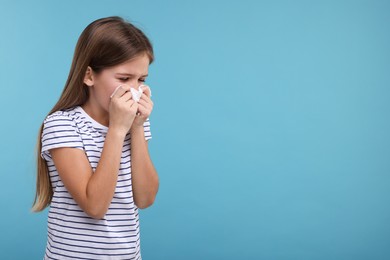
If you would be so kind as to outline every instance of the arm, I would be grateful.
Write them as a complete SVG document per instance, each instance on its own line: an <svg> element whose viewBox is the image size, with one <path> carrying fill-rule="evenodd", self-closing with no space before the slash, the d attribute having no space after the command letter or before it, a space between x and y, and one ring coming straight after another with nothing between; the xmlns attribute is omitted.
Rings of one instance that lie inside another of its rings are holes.
<svg viewBox="0 0 390 260"><path fill-rule="evenodd" d="M103 218L107 211L115 192L123 145L125 137L131 126L134 120L138 106L131 98L131 93L120 87L113 95L109 107L109 127L102 152L101 157L94 173L84 152L75 148L59 148L51 150L52 158L62 181L71 195L80 207L90 216L98 219Z"/></svg>
<svg viewBox="0 0 390 260"><path fill-rule="evenodd" d="M132 180L134 199L136 206L142 209L146 208L152 205L155 199L158 190L159 184L158 176L150 158L148 150L148 145L144 135L144 129L142 125L137 127L132 127L131 132L131 154L132 176Z"/></svg>
<svg viewBox="0 0 390 260"><path fill-rule="evenodd" d="M71 195L83 211L93 218L99 219L103 218L108 209L115 192L123 144L125 135L119 132L109 129L106 138L100 160L94 174L85 153L82 150L74 148L59 148L51 150L51 155L61 179Z"/></svg>

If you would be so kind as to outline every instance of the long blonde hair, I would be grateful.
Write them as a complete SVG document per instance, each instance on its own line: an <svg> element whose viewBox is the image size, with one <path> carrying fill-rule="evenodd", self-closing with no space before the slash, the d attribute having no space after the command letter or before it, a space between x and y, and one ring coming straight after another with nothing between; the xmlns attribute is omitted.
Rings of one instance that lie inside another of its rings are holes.
<svg viewBox="0 0 390 260"><path fill-rule="evenodd" d="M142 31L120 17L114 16L96 20L87 26L79 37L76 47L71 67L68 78L62 93L59 99L48 115L56 111L67 109L75 106L82 105L89 99L89 90L83 81L87 67L90 66L94 72L98 73L104 69L110 67L117 65L143 54L147 54L151 64L154 59L152 44ZM51 202L53 195L53 190L46 161L41 156L43 123L39 131L37 146L37 170L36 193L32 209L35 213L44 210Z"/></svg>

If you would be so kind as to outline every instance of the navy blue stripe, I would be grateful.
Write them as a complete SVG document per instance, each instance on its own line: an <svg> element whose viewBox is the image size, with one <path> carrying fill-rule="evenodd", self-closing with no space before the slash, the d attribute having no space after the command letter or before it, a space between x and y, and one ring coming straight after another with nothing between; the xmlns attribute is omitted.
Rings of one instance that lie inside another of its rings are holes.
<svg viewBox="0 0 390 260"><path fill-rule="evenodd" d="M92 159L97 159L99 161L100 160L100 156L90 155L88 155L89 160L90 159L94 158Z"/></svg>
<svg viewBox="0 0 390 260"><path fill-rule="evenodd" d="M113 250L117 251L120 250L124 250L135 249L136 247L118 248L107 248L95 247L89 246L75 245L61 242L57 241L56 243L72 247L79 248L97 249L108 250ZM51 237L49 236L52 241L55 242L53 238L63 238L63 237L56 236L50 233ZM125 243L111 243L114 244L132 244L131 242L127 242ZM66 238L65 239L71 240L72 239ZM108 244L106 243L99 243L102 244ZM91 241L86 241L89 242L93 242ZM135 243L134 241L133 243ZM87 253L86 251L85 253Z"/></svg>
<svg viewBox="0 0 390 260"><path fill-rule="evenodd" d="M130 214L116 213L107 213L106 216L127 216ZM136 214L135 216L137 216Z"/></svg>
<svg viewBox="0 0 390 260"><path fill-rule="evenodd" d="M94 220L93 218L88 216L87 214L86 216L74 215L66 214L58 212L53 212L53 211L48 214L51 215L53 214L67 217L71 217L83 219ZM103 218L102 220L107 220Z"/></svg>
<svg viewBox="0 0 390 260"><path fill-rule="evenodd" d="M138 220L135 218L130 218L126 219L112 219L106 220L110 222L114 222L129 221L137 221L138 224Z"/></svg>
<svg viewBox="0 0 390 260"><path fill-rule="evenodd" d="M120 199L124 200L122 199L130 199L133 197L128 196L124 196L122 197L118 194L114 194L114 198ZM109 210L113 210L115 209L111 209ZM131 209L130 207L129 209Z"/></svg>
<svg viewBox="0 0 390 260"><path fill-rule="evenodd" d="M138 225L136 224L138 223L133 224L123 225L114 225L93 223L84 222L68 220L55 217L51 216L50 219L57 220L59 220L66 223L72 223L77 224L88 225L104 227L114 228L123 227L130 227Z"/></svg>
<svg viewBox="0 0 390 260"><path fill-rule="evenodd" d="M101 154L101 151L97 150L89 149L85 151L88 152L93 152L99 154Z"/></svg>
<svg viewBox="0 0 390 260"><path fill-rule="evenodd" d="M70 257L69 255L59 254L61 253L56 253L52 252L48 247L47 249L51 254L56 255L63 256L68 258ZM73 256L72 255L72 259L76 259L89 260L95 260L97 259L88 258L84 258ZM54 248L55 248L57 247L53 247L50 242L51 241L48 241L49 245ZM63 258L59 259L57 260L63 260ZM54 259L56 258L51 258Z"/></svg>
<svg viewBox="0 0 390 260"><path fill-rule="evenodd" d="M50 132L44 132L42 136L42 140L43 138L43 137L49 134L57 133L68 132L74 132L74 130L66 129L68 130L57 130ZM45 129L47 129L46 127Z"/></svg>
<svg viewBox="0 0 390 260"><path fill-rule="evenodd" d="M125 256L134 255L137 253L115 254L100 254L88 252L84 252L80 251L71 250L63 248L61 248L51 245L53 244L49 241L48 241L51 247L59 250L63 250L69 252L83 254L101 256ZM72 258L84 259L85 258L80 258L72 256ZM54 253L50 251L51 253L55 254L57 253ZM68 257L70 257L69 254ZM51 238L50 239L51 241Z"/></svg>
<svg viewBox="0 0 390 260"><path fill-rule="evenodd" d="M57 124L59 125L46 126L45 124L44 129L46 131L48 129L55 127L73 127L71 125L67 124Z"/></svg>
<svg viewBox="0 0 390 260"><path fill-rule="evenodd" d="M81 210L72 209L64 208L66 209L58 207L51 205L50 206L51 208L63 210L77 212L81 212L85 213L85 212Z"/></svg>
<svg viewBox="0 0 390 260"><path fill-rule="evenodd" d="M131 151L131 148L129 148L127 149L122 151L122 154L127 152Z"/></svg>
<svg viewBox="0 0 390 260"><path fill-rule="evenodd" d="M130 203L128 202L116 202L112 201L111 204L120 204L125 205Z"/></svg>
<svg viewBox="0 0 390 260"><path fill-rule="evenodd" d="M59 144L63 144L74 143L81 143L81 141L62 141L64 142L49 143L51 144L43 145L43 147L46 147L44 148L49 147ZM74 146L78 148L83 148L83 146ZM43 151L43 148L42 149Z"/></svg>
<svg viewBox="0 0 390 260"><path fill-rule="evenodd" d="M133 184L130 184L121 186L118 185L115 187L120 188L131 187L132 185Z"/></svg>
<svg viewBox="0 0 390 260"><path fill-rule="evenodd" d="M96 238L94 237L103 238L129 238L136 237L138 233L134 235L120 236L105 236L93 235L76 233L66 231L62 230L54 229L56 228L51 227L50 229L54 231L56 231L60 233L63 233L71 235L80 236L91 237ZM138 239L137 240L138 242Z"/></svg>
<svg viewBox="0 0 390 260"><path fill-rule="evenodd" d="M130 176L129 182L130 181L132 180L131 176L131 172L123 172L125 173L121 172L123 173L118 174L118 178L117 182L119 182L124 178L128 176Z"/></svg>
<svg viewBox="0 0 390 260"><path fill-rule="evenodd" d="M65 191L54 191L57 193L64 193L68 194L68 191L64 190Z"/></svg>
<svg viewBox="0 0 390 260"><path fill-rule="evenodd" d="M45 255L48 259L57 260L62 260L64 259L54 258L50 256L49 257L47 253L49 250L50 254L51 252L49 249L45 251Z"/></svg>
<svg viewBox="0 0 390 260"><path fill-rule="evenodd" d="M125 193L129 193L132 191L127 191L129 190L125 191L115 191L115 194L121 194ZM129 198L133 198L131 197L133 196L129 197Z"/></svg>
<svg viewBox="0 0 390 260"><path fill-rule="evenodd" d="M89 240L77 239L66 237L61 236L57 235L54 234L49 231L47 232L52 236L63 239L63 240L67 240L81 242L91 243L100 244L104 245L104 244L108 245L115 244L113 245L120 244L125 244L136 243L137 240L133 241L119 242L105 242L93 241ZM123 249L122 247L121 249Z"/></svg>
<svg viewBox="0 0 390 260"><path fill-rule="evenodd" d="M76 203L67 202L61 201L52 201L55 203L69 205L74 206L78 206L78 207L80 206Z"/></svg>
<svg viewBox="0 0 390 260"><path fill-rule="evenodd" d="M137 221L137 218L138 214L126 213L128 214L123 214L121 215L128 217L124 219L112 219L102 218L102 221L110 221L108 222L115 221ZM67 217L76 218L92 220L94 219L88 216L89 215L85 216L81 216L73 215L57 212L55 212L51 211L50 214L51 216L52 214ZM130 218L130 216L134 216L134 218ZM127 202L126 204L128 204Z"/></svg>
<svg viewBox="0 0 390 260"><path fill-rule="evenodd" d="M100 230L85 228L75 227L63 225L56 223L54 223L50 221L48 221L48 223L53 225L62 227L72 229L79 230L83 230L96 232L113 233L123 233L130 232L134 232L138 229L124 230L113 231L111 230Z"/></svg>
<svg viewBox="0 0 390 260"><path fill-rule="evenodd" d="M131 181L132 178L128 178L130 179L123 179L116 181L119 182ZM125 175L130 175L128 174L122 174Z"/></svg>
<svg viewBox="0 0 390 260"><path fill-rule="evenodd" d="M65 197L60 196L59 197L57 193L54 193L53 200L54 198L63 199L72 199L73 201L73 199L70 195Z"/></svg>
<svg viewBox="0 0 390 260"><path fill-rule="evenodd" d="M42 139L42 142L47 142L48 140L57 139L69 138L73 138L80 137L79 135L74 135L75 134L71 135L68 135L56 136L45 139ZM79 142L80 141L81 141L81 139L79 140L75 140Z"/></svg>
<svg viewBox="0 0 390 260"><path fill-rule="evenodd" d="M49 116L45 122L47 125L47 123L58 122L64 121L71 122L73 121L69 116L65 115L58 115L56 116Z"/></svg>
<svg viewBox="0 0 390 260"><path fill-rule="evenodd" d="M122 159L126 159L126 157L130 160L123 161L122 163L122 160L120 164L126 164L130 162L131 162L131 158L127 156L124 158Z"/></svg>

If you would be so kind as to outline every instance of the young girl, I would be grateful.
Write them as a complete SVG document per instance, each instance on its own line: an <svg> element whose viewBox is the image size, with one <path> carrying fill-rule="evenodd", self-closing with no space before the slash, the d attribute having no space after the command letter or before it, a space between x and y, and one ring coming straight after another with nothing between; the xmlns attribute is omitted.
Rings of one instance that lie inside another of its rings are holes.
<svg viewBox="0 0 390 260"><path fill-rule="evenodd" d="M142 84L148 75L148 67L154 57L151 43L139 29L119 17L109 17L94 21L83 31L78 41L68 79L59 100L44 121L40 131L38 146L38 165L37 188L33 211L41 211L50 205L48 217L48 238L44 259L141 259L139 219L138 208L146 208L153 204L159 185L157 173L149 156L147 140L151 139L149 117L153 107L150 88ZM133 90L138 90L141 95L139 99L132 95Z"/></svg>

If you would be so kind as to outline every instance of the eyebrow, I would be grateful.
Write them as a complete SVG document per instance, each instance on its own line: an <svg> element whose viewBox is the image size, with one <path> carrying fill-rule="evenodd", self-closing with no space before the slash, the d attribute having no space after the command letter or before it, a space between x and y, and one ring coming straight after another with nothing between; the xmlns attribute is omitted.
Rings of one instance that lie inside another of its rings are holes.
<svg viewBox="0 0 390 260"><path fill-rule="evenodd" d="M116 73L116 75L127 76L136 76L136 75L129 73ZM141 77L147 77L148 75L147 73L146 75L142 75Z"/></svg>

